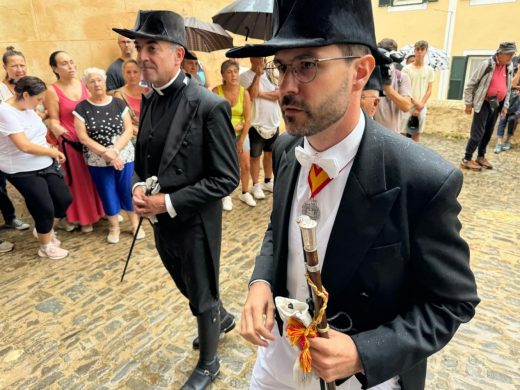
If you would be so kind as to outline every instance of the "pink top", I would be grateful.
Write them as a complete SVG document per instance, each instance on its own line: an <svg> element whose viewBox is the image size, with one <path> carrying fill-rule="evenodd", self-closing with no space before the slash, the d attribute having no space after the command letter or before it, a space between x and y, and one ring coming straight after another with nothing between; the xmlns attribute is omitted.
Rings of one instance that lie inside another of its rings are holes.
<svg viewBox="0 0 520 390"><path fill-rule="evenodd" d="M130 106L136 117L137 118L139 119L140 115L141 99L142 98L137 99L125 94L124 96Z"/></svg>
<svg viewBox="0 0 520 390"><path fill-rule="evenodd" d="M496 65L488 90L486 94L486 98L493 96L497 96L498 101L500 102L504 100L507 94L506 65Z"/></svg>
<svg viewBox="0 0 520 390"><path fill-rule="evenodd" d="M79 141L75 130L74 121L74 117L72 113L78 103L88 98L88 92L85 85L81 81L82 91L82 97L78 100L72 100L66 96L60 88L56 84L52 84L52 86L55 90L58 96L59 100L59 119L62 126L68 130L67 138L72 141Z"/></svg>

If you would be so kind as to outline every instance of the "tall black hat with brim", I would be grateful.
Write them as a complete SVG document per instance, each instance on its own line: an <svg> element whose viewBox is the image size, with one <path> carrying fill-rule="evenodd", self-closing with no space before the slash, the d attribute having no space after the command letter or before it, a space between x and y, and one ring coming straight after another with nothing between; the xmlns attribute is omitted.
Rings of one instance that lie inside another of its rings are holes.
<svg viewBox="0 0 520 390"><path fill-rule="evenodd" d="M171 11L147 11L139 10L134 27L132 29L112 28L113 31L125 37L132 39L143 38L166 41L182 45L186 50L187 46L186 35L184 23L184 18L180 15Z"/></svg>
<svg viewBox="0 0 520 390"><path fill-rule="evenodd" d="M336 44L361 44L369 47L373 55L378 63L388 63L378 52L376 43L371 1L367 0L275 0L273 16L273 34L271 39L261 44L249 44L231 49L225 55L230 58L257 57L264 57L274 55L278 50L306 47L318 47Z"/></svg>

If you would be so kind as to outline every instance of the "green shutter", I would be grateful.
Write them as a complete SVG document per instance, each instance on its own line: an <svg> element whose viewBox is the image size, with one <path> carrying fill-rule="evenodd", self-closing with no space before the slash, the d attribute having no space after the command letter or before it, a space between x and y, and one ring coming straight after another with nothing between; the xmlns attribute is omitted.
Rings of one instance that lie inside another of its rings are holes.
<svg viewBox="0 0 520 390"><path fill-rule="evenodd" d="M391 2L391 0L379 0L379 7L382 7L389 6Z"/></svg>
<svg viewBox="0 0 520 390"><path fill-rule="evenodd" d="M452 59L448 94L447 99L460 100L463 98L463 91L464 87L465 77L467 62L467 56L453 56Z"/></svg>

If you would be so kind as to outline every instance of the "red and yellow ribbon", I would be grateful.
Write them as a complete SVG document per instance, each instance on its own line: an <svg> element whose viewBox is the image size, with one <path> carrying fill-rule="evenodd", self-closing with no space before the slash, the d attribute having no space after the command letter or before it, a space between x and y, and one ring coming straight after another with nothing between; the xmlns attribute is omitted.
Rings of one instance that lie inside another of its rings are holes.
<svg viewBox="0 0 520 390"><path fill-rule="evenodd" d="M297 319L293 317L289 318L286 330L286 334L289 340L291 346L297 345L300 350L299 357L299 363L300 367L304 373L309 373L313 370L311 365L312 359L310 352L310 339L320 336L317 326L321 322L326 310L328 302L328 293L323 286L321 291L317 289L316 285L311 280L309 275L307 272L306 277L308 282L315 295L319 296L323 301L322 306L312 322L306 327Z"/></svg>
<svg viewBox="0 0 520 390"><path fill-rule="evenodd" d="M325 170L315 164L312 164L311 168L308 175L308 182L310 189L311 194L310 195L311 198L315 197L328 183L332 181L332 180L327 174Z"/></svg>

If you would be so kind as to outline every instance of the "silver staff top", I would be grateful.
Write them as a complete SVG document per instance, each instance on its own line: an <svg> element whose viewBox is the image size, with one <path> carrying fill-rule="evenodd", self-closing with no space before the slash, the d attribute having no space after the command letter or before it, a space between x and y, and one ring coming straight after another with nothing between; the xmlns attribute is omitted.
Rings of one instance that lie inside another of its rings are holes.
<svg viewBox="0 0 520 390"><path fill-rule="evenodd" d="M313 252L317 250L317 239L316 232L317 222L308 216L306 215L302 215L297 218L297 222L300 228L302 236L304 251L309 252Z"/></svg>

